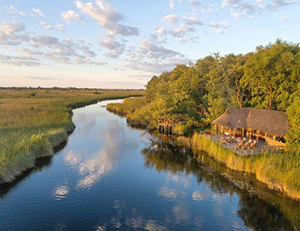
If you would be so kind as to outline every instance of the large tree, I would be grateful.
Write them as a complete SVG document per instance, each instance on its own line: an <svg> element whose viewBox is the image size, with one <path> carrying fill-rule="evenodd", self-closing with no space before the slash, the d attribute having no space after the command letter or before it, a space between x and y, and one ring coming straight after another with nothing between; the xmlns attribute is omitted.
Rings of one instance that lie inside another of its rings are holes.
<svg viewBox="0 0 300 231"><path fill-rule="evenodd" d="M299 76L293 76L292 74L297 62L297 54L299 51L299 44L291 44L278 40L273 44L271 44L265 47L257 47L256 53L249 58L244 66L244 77L242 78L242 82L245 87L248 87L251 93L251 105L254 107L272 109L286 110L286 103L290 94L295 91L295 88L299 80Z"/></svg>

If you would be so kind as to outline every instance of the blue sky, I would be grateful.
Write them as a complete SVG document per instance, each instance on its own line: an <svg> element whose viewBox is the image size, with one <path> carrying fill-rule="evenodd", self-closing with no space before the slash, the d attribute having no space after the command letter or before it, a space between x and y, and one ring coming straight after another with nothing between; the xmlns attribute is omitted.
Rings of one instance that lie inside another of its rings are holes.
<svg viewBox="0 0 300 231"><path fill-rule="evenodd" d="M91 0L65 1L49 0L38 1L20 0L0 0L0 86L85 87L110 88L142 88L153 76L170 70L180 63L188 64L213 53L218 52L222 55L233 53L247 53L255 50L256 46L275 42L277 38L290 42L298 43L300 39L300 8L298 0L220 0L216 1L192 0Z"/></svg>

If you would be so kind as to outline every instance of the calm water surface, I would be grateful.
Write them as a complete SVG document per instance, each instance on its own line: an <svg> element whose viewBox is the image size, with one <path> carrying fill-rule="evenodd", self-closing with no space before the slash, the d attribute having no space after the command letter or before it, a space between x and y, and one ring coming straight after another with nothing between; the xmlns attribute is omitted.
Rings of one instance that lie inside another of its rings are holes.
<svg viewBox="0 0 300 231"><path fill-rule="evenodd" d="M40 167L26 175L10 189L0 194L0 230L156 230L160 231L169 230L291 230L295 229L289 220L281 213L277 207L245 192L235 189L231 183L211 167L202 167L193 159L159 142L156 138L142 130L132 128L126 125L126 118L121 118L108 112L104 106L108 101L82 108L74 110L73 121L77 127L70 136L67 145L53 157L43 159L39 162Z"/></svg>

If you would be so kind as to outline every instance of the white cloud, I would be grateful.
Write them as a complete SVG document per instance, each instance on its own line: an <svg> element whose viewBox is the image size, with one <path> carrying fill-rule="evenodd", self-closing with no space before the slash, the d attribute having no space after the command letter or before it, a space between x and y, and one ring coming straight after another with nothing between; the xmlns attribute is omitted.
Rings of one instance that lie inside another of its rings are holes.
<svg viewBox="0 0 300 231"><path fill-rule="evenodd" d="M140 43L140 52L145 55L149 58L159 59L163 59L170 58L178 56L182 56L181 54L175 51L168 49L165 48L161 46L159 46L153 43L150 43L147 39L143 39Z"/></svg>
<svg viewBox="0 0 300 231"><path fill-rule="evenodd" d="M176 0L169 0L169 5L171 9L174 9L175 5L174 2Z"/></svg>
<svg viewBox="0 0 300 231"><path fill-rule="evenodd" d="M179 15L174 14L170 14L165 16L162 18L162 21L168 23L172 23L177 24L179 19L178 16Z"/></svg>
<svg viewBox="0 0 300 231"><path fill-rule="evenodd" d="M194 27L187 25L182 24L180 25L178 26L180 27L175 28L170 31L170 34L175 37L183 37L186 33L190 32L194 32L195 31Z"/></svg>
<svg viewBox="0 0 300 231"><path fill-rule="evenodd" d="M166 35L166 28L162 27L156 27L155 30L156 33L162 35Z"/></svg>
<svg viewBox="0 0 300 231"><path fill-rule="evenodd" d="M44 15L40 9L36 9L32 8L32 9L34 13L31 13L32 16L36 16L37 15L43 17L44 17Z"/></svg>
<svg viewBox="0 0 300 231"><path fill-rule="evenodd" d="M247 14L251 16L257 11L257 6L251 3L248 3L242 0L223 0L222 6L220 7L224 8L229 6L230 5L232 6L230 10L231 10L231 14L235 17L240 17L244 14Z"/></svg>
<svg viewBox="0 0 300 231"><path fill-rule="evenodd" d="M285 15L281 15L279 19L282 23L283 22L287 20L287 17Z"/></svg>
<svg viewBox="0 0 300 231"><path fill-rule="evenodd" d="M155 34L151 34L149 37L150 41L154 42L158 44L166 43L167 39L168 38L159 39L157 35Z"/></svg>
<svg viewBox="0 0 300 231"><path fill-rule="evenodd" d="M102 47L111 51L112 52L106 55L107 56L111 58L116 58L123 54L123 53L125 49L125 45L120 43L115 40L114 36L110 35L104 35L104 39L105 38L103 41L99 41L98 44Z"/></svg>
<svg viewBox="0 0 300 231"><path fill-rule="evenodd" d="M240 2L240 0L223 0L222 5L221 7L224 8L230 5L230 4L234 4Z"/></svg>
<svg viewBox="0 0 300 231"><path fill-rule="evenodd" d="M17 56L1 55L0 53L0 63L5 64L20 66L36 66L40 65L40 63L37 59L23 56Z"/></svg>
<svg viewBox="0 0 300 231"><path fill-rule="evenodd" d="M229 28L229 26L227 22L228 21L224 21L219 23L214 22L210 22L209 25L210 26L211 26L214 32L217 33L223 33L223 30Z"/></svg>
<svg viewBox="0 0 300 231"><path fill-rule="evenodd" d="M189 1L192 5L196 6L200 5L200 2L197 0L189 0Z"/></svg>
<svg viewBox="0 0 300 231"><path fill-rule="evenodd" d="M128 36L139 35L139 31L138 28L126 25L120 23L120 21L124 21L124 19L122 15L118 13L116 9L112 8L112 6L104 1L105 0L96 0L96 6L91 3L92 2L85 3L80 1L76 1L75 3L77 7L78 8L84 13L96 21L105 29L111 34L114 35L119 35Z"/></svg>
<svg viewBox="0 0 300 231"><path fill-rule="evenodd" d="M281 7L288 5L295 4L296 2L296 0L273 0L271 3L267 4L262 3L260 6L261 9L266 10L274 10Z"/></svg>
<svg viewBox="0 0 300 231"><path fill-rule="evenodd" d="M11 23L4 21L3 21L1 26L0 27L0 44L5 45L19 45L22 41L26 41L28 40L28 36L24 35L20 35L19 32L21 32L25 30L25 25L15 22Z"/></svg>
<svg viewBox="0 0 300 231"><path fill-rule="evenodd" d="M72 20L77 20L82 22L86 22L85 21L80 15L79 17L79 14L72 10L68 10L70 11L63 12L61 15L61 17L65 20L67 24L70 24Z"/></svg>
<svg viewBox="0 0 300 231"><path fill-rule="evenodd" d="M210 14L215 12L218 11L218 8L214 6L216 5L213 4L211 5L210 6L206 8L202 8L200 9L203 14Z"/></svg>
<svg viewBox="0 0 300 231"><path fill-rule="evenodd" d="M45 23L47 22L41 21L40 24L42 26L46 29L49 30L53 29L53 25L49 24Z"/></svg>
<svg viewBox="0 0 300 231"><path fill-rule="evenodd" d="M236 12L232 12L232 14L235 18L239 18L243 16L243 14L239 12L235 13Z"/></svg>
<svg viewBox="0 0 300 231"><path fill-rule="evenodd" d="M197 36L186 36L182 37L179 37L178 40L180 43L186 43L190 41L194 41L198 38L200 37Z"/></svg>
<svg viewBox="0 0 300 231"><path fill-rule="evenodd" d="M32 38L33 44L34 47L47 46L51 46L57 44L59 44L58 39L54 37L46 35L36 35Z"/></svg>
<svg viewBox="0 0 300 231"><path fill-rule="evenodd" d="M65 26L63 24L59 24L55 26L57 27L57 28L62 31L65 31Z"/></svg>
<svg viewBox="0 0 300 231"><path fill-rule="evenodd" d="M231 6L231 13L234 17L238 18L244 16L242 15L246 14L250 15L250 18L252 18L254 13L255 13L259 10L263 11L272 10L288 5L295 4L297 0L273 0L269 3L264 3L264 0L255 0L256 4L245 2L247 1L241 0L223 0L222 5L223 9L225 7Z"/></svg>
<svg viewBox="0 0 300 231"><path fill-rule="evenodd" d="M184 15L183 19L185 23L185 24L190 25L201 25L203 24L202 21L197 18L193 16L194 17L185 17Z"/></svg>
<svg viewBox="0 0 300 231"><path fill-rule="evenodd" d="M34 66L41 65L43 61L48 60L59 63L72 64L84 64L103 65L107 63L95 61L96 53L93 51L81 41L81 42L70 39L60 40L54 37L46 35L38 35L28 36L25 30L25 26L14 22L15 23L2 22L0 29L0 44L4 45L13 46L21 45L14 50L10 50L19 54L14 56L10 55L1 55L0 62L5 64ZM47 27L47 24L43 25Z"/></svg>
<svg viewBox="0 0 300 231"><path fill-rule="evenodd" d="M125 53L127 54L126 55L131 58L133 59L136 58L136 54L134 52L130 51L129 51Z"/></svg>

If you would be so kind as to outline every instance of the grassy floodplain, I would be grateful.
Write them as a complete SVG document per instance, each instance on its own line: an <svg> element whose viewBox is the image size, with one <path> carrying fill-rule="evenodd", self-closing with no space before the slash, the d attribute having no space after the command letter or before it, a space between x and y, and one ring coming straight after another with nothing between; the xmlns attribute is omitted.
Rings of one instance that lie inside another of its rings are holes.
<svg viewBox="0 0 300 231"><path fill-rule="evenodd" d="M6 88L1 88L0 93L0 182L9 182L15 179L16 176L20 174L25 170L34 166L36 158L51 155L53 154L53 147L56 147L63 142L67 140L67 136L75 127L71 120L72 114L71 109L80 107L97 102L97 101L143 95L144 91L134 90L112 90L84 89L66 88L68 89L17 88L10 89Z"/></svg>

